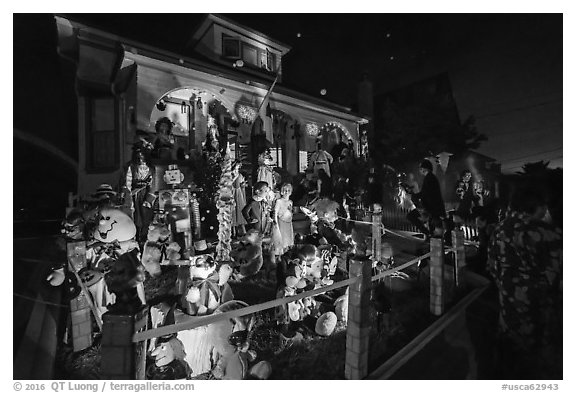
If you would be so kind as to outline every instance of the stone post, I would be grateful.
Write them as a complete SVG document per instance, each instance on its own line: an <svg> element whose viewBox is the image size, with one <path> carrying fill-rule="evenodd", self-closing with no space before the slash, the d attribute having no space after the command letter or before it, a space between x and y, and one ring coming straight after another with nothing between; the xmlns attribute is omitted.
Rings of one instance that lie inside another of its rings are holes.
<svg viewBox="0 0 576 393"><path fill-rule="evenodd" d="M454 256L454 271L455 285L457 289L461 288L462 286L463 269L466 264L465 250L464 243L464 236L463 231L459 228L455 228L452 232L452 245L455 249Z"/></svg>
<svg viewBox="0 0 576 393"><path fill-rule="evenodd" d="M439 316L444 313L445 302L444 279L444 250L443 239L432 237L430 240L430 254L431 252L429 268L430 266L430 312L434 315Z"/></svg>
<svg viewBox="0 0 576 393"><path fill-rule="evenodd" d="M378 204L373 204L372 225L372 254L374 262L381 262L382 260L381 232L382 218L382 207Z"/></svg>
<svg viewBox="0 0 576 393"><path fill-rule="evenodd" d="M104 379L117 380L141 380L145 379L146 348L146 341L134 343L132 340L134 333L145 330L147 326L148 312L148 306L143 306L140 310L131 315L123 314L115 314L108 312L103 315L103 331L101 345L101 371Z"/></svg>
<svg viewBox="0 0 576 393"><path fill-rule="evenodd" d="M348 322L347 331L345 369L345 378L351 380L357 380L362 379L368 375L368 358L370 327L369 309L370 301L371 279L371 261L368 257L362 256L356 256L350 260L350 278L359 277L357 281L350 285L349 290Z"/></svg>

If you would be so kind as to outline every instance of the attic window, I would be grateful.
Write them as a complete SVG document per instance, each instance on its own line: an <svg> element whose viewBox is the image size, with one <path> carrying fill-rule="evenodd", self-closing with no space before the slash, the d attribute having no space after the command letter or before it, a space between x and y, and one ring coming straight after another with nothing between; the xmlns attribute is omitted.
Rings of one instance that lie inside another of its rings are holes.
<svg viewBox="0 0 576 393"><path fill-rule="evenodd" d="M223 36L222 39L222 53L223 57L235 59L239 59L241 55L240 46L240 39L235 37Z"/></svg>

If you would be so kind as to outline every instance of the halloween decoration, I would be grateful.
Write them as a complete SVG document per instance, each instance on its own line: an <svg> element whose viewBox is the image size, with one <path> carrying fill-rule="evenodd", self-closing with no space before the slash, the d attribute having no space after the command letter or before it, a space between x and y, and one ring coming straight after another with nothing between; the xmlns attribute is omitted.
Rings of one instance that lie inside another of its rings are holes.
<svg viewBox="0 0 576 393"><path fill-rule="evenodd" d="M144 152L141 148L134 147L132 160L126 169L122 178L123 186L121 195L121 199L127 202L127 208L131 212L136 228L136 237L138 241L143 243L146 239L146 232L153 215L152 207L156 197L153 192L153 188L154 174L155 170L153 166L147 163L147 159Z"/></svg>
<svg viewBox="0 0 576 393"><path fill-rule="evenodd" d="M143 304L138 294L136 287L144 282L144 268L138 258L137 249L120 256L116 262L112 266L111 270L105 277L105 281L110 292L116 295L116 303L107 306L110 312L120 314L133 314L139 310Z"/></svg>

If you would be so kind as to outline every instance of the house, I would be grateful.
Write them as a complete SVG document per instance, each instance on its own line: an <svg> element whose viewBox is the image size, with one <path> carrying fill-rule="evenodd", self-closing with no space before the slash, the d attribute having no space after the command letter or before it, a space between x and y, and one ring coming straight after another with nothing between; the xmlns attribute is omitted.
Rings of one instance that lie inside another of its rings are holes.
<svg viewBox="0 0 576 393"><path fill-rule="evenodd" d="M329 151L337 142L352 140L359 154L359 126L369 121L344 107L282 87L282 58L289 53L291 47L218 15L207 15L192 34L185 53L174 53L115 35L83 24L64 16L55 16L58 32L58 53L76 63L76 86L78 105L78 137L79 159L78 194L92 193L97 185L119 179L123 166L131 159L131 146L140 130L154 134L156 121L165 116L172 121L176 144L185 157L188 153L200 150L206 136L207 123L213 121L227 134L231 153L237 158L254 155L250 145L251 127L256 118L271 115L274 121L274 136L271 150L277 165L293 176L307 166L308 153L315 150L317 138L322 142L322 148ZM273 89L265 103L263 102L272 85Z"/></svg>

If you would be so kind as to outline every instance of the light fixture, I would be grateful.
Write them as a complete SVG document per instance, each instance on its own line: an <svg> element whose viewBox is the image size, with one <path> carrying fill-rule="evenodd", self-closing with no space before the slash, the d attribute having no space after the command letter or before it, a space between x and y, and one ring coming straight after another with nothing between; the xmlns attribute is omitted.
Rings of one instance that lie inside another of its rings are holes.
<svg viewBox="0 0 576 393"><path fill-rule="evenodd" d="M325 95L327 94L327 90L325 89L321 89L320 94L324 96Z"/></svg>
<svg viewBox="0 0 576 393"><path fill-rule="evenodd" d="M233 63L234 68L235 67L236 67L240 68L244 66L244 64L243 60L239 59L237 60Z"/></svg>

